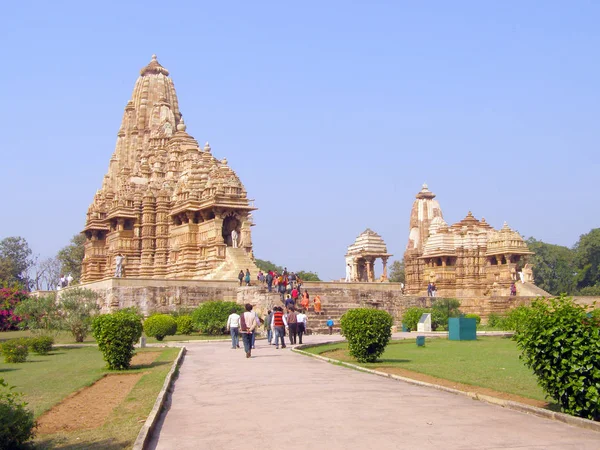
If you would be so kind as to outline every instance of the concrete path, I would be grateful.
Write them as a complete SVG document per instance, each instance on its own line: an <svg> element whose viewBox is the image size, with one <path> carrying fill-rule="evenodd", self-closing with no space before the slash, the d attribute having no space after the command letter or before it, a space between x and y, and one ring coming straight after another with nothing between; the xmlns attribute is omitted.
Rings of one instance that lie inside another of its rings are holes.
<svg viewBox="0 0 600 450"><path fill-rule="evenodd" d="M291 352L289 348L277 350L264 341L259 341L251 359L246 359L243 350L232 350L229 343L190 343L170 400L151 441L150 449L278 449L509 449L600 449L600 433L586 430L477 401L461 396L380 377L337 366ZM307 336L305 343L328 340L329 336Z"/></svg>

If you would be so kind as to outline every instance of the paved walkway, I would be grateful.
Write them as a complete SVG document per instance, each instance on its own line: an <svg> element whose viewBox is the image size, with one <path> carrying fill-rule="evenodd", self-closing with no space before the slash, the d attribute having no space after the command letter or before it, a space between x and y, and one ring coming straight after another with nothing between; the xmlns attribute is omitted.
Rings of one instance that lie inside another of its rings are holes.
<svg viewBox="0 0 600 450"><path fill-rule="evenodd" d="M264 341L259 341L251 359L246 359L243 350L232 350L229 343L190 343L171 398L151 442L150 449L278 449L467 449L600 449L600 433L577 428L564 424L473 400L465 397L376 376L341 367L291 352L289 348L277 350ZM330 336L307 336L305 343L326 339Z"/></svg>

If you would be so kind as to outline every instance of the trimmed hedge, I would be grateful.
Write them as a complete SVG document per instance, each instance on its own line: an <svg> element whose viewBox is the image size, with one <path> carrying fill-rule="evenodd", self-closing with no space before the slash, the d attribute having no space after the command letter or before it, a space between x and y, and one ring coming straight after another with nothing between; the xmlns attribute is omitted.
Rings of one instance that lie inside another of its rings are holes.
<svg viewBox="0 0 600 450"><path fill-rule="evenodd" d="M227 321L232 309L235 309L238 314L242 314L244 310L243 306L235 302L225 301L210 301L202 304L192 312L192 318L193 323L197 330L205 334L212 335L216 335L225 334Z"/></svg>
<svg viewBox="0 0 600 450"><path fill-rule="evenodd" d="M28 339L28 345L30 350L37 354L42 355L47 355L52 349L54 342L54 338L46 335L41 335L43 336L33 337Z"/></svg>
<svg viewBox="0 0 600 450"><path fill-rule="evenodd" d="M13 391L11 387L0 377L0 450L4 450L24 448L25 443L34 437L34 432L37 425L34 416L33 412L26 408L27 403L22 400L22 394Z"/></svg>
<svg viewBox="0 0 600 450"><path fill-rule="evenodd" d="M5 363L22 363L26 361L29 353L29 339L25 338L17 338L8 340L0 344L0 349L4 357Z"/></svg>
<svg viewBox="0 0 600 450"><path fill-rule="evenodd" d="M594 420L600 420L600 329L593 317L589 317L584 307L575 303L572 298L562 295L556 299L536 299L530 308L520 311L519 315L525 317L519 325L514 338L522 352L521 359L531 368L538 379L539 385L554 399L560 404L563 411L569 414Z"/></svg>
<svg viewBox="0 0 600 450"><path fill-rule="evenodd" d="M354 357L360 362L375 362L384 351L391 337L391 332L393 320L392 316L385 311L381 310L362 308L347 311L342 317L340 322L342 334L345 336L348 342L350 355Z"/></svg>
<svg viewBox="0 0 600 450"><path fill-rule="evenodd" d="M182 315L175 317L177 328L176 333L180 335L188 335L195 331L193 323L191 316L187 315Z"/></svg>
<svg viewBox="0 0 600 450"><path fill-rule="evenodd" d="M159 341L163 340L165 336L175 335L177 328L177 322L172 316L165 314L157 314L149 317L144 321L143 327L145 335L155 337Z"/></svg>
<svg viewBox="0 0 600 450"><path fill-rule="evenodd" d="M432 312L429 309L420 307L409 307L404 313L402 317L402 323L411 331L417 331L417 325L422 315L422 314Z"/></svg>
<svg viewBox="0 0 600 450"><path fill-rule="evenodd" d="M143 329L140 316L131 310L122 310L111 314L103 314L98 316L93 320L92 327L92 333L97 342L109 369L114 370L124 370L129 368L134 352L134 344L140 339Z"/></svg>
<svg viewBox="0 0 600 450"><path fill-rule="evenodd" d="M476 325L479 326L481 321L481 317L479 315L475 314L467 314L463 317L468 318L474 318L476 321Z"/></svg>

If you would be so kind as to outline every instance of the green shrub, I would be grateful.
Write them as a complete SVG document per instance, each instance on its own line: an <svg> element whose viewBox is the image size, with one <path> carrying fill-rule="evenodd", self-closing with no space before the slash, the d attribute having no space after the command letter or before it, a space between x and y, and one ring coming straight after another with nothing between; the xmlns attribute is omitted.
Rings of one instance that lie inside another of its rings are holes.
<svg viewBox="0 0 600 450"><path fill-rule="evenodd" d="M600 329L592 318L588 317L584 307L576 304L572 298L563 295L555 299L536 299L527 313L526 326L519 326L514 338L522 352L521 357L527 366L531 368L536 376L540 385L546 393L560 404L563 411L569 414L595 420L600 420Z"/></svg>
<svg viewBox="0 0 600 450"><path fill-rule="evenodd" d="M504 317L496 313L491 313L488 317L487 325L491 327L501 327L504 321Z"/></svg>
<svg viewBox="0 0 600 450"><path fill-rule="evenodd" d="M479 315L475 314L467 314L463 317L468 318L474 318L476 321L476 325L479 326L481 321L481 317Z"/></svg>
<svg viewBox="0 0 600 450"><path fill-rule="evenodd" d="M19 324L20 328L27 329L48 334L60 330L60 315L59 308L56 302L55 294L51 294L40 298L34 297L30 297L18 304L14 311L16 315L20 316L22 320Z"/></svg>
<svg viewBox="0 0 600 450"><path fill-rule="evenodd" d="M460 309L460 301L452 298L446 299L436 299L431 308L432 318L432 329L435 330L440 327L447 329L448 325L448 319L451 317L460 317L461 313Z"/></svg>
<svg viewBox="0 0 600 450"><path fill-rule="evenodd" d="M177 326L177 334L182 335L189 335L194 331L194 327L193 322L191 316L187 315L180 315L175 318Z"/></svg>
<svg viewBox="0 0 600 450"><path fill-rule="evenodd" d="M411 331L417 331L417 325L422 315L423 314L432 312L428 308L414 307L409 307L404 313L402 317L402 323Z"/></svg>
<svg viewBox="0 0 600 450"><path fill-rule="evenodd" d="M501 324L505 330L511 330L518 331L523 328L527 326L528 318L530 314L531 308L526 306L521 305L509 311L508 315L504 319Z"/></svg>
<svg viewBox="0 0 600 450"><path fill-rule="evenodd" d="M92 323L92 332L94 337L98 343L99 348L102 352L109 369L114 370L124 370L129 368L131 359L134 353L134 344L140 339L143 329L140 316L130 309L126 309L110 314L103 314L96 317Z"/></svg>
<svg viewBox="0 0 600 450"><path fill-rule="evenodd" d="M0 344L0 348L4 357L5 363L21 363L26 361L28 356L29 350L29 338L17 338L8 340Z"/></svg>
<svg viewBox="0 0 600 450"><path fill-rule="evenodd" d="M227 321L232 309L235 309L238 314L242 314L244 310L243 306L234 302L218 301L209 301L201 305L192 312L192 320L195 327L197 329L202 333L211 335L225 334Z"/></svg>
<svg viewBox="0 0 600 450"><path fill-rule="evenodd" d="M381 310L362 308L347 311L342 317L340 322L342 333L348 341L349 349L349 353L360 362L375 362L379 356L383 353L391 337L391 331L393 320L392 316L385 311Z"/></svg>
<svg viewBox="0 0 600 450"><path fill-rule="evenodd" d="M83 342L91 330L91 325L93 318L99 313L99 307L96 302L98 294L90 289L72 288L60 294L60 302L61 318L60 323L62 329L71 332L76 342Z"/></svg>
<svg viewBox="0 0 600 450"><path fill-rule="evenodd" d="M177 328L177 322L172 316L165 314L157 314L147 318L144 322L143 327L144 331L147 336L155 337L158 341L162 341L165 336L175 335Z"/></svg>
<svg viewBox="0 0 600 450"><path fill-rule="evenodd" d="M33 337L28 339L28 345L30 350L37 354L41 355L45 355L49 353L52 349L54 342L54 338L46 335L41 335L43 336Z"/></svg>
<svg viewBox="0 0 600 450"><path fill-rule="evenodd" d="M27 403L22 400L22 394L13 392L13 387L9 387L5 380L0 377L0 450L5 450L22 448L27 441L33 438L36 425L33 412L26 408Z"/></svg>

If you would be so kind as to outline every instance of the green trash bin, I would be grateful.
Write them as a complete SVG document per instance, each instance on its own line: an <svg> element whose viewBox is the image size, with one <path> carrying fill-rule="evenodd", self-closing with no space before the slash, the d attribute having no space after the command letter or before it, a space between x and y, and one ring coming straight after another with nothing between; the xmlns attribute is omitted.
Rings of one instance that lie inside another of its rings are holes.
<svg viewBox="0 0 600 450"><path fill-rule="evenodd" d="M416 341L417 346L424 346L425 344L425 336L417 336Z"/></svg>
<svg viewBox="0 0 600 450"><path fill-rule="evenodd" d="M410 330L403 322L402 325L402 332L410 332Z"/></svg>
<svg viewBox="0 0 600 450"><path fill-rule="evenodd" d="M449 335L448 338L450 340L476 340L476 318L466 318L462 317L460 318L450 318L448 322Z"/></svg>

